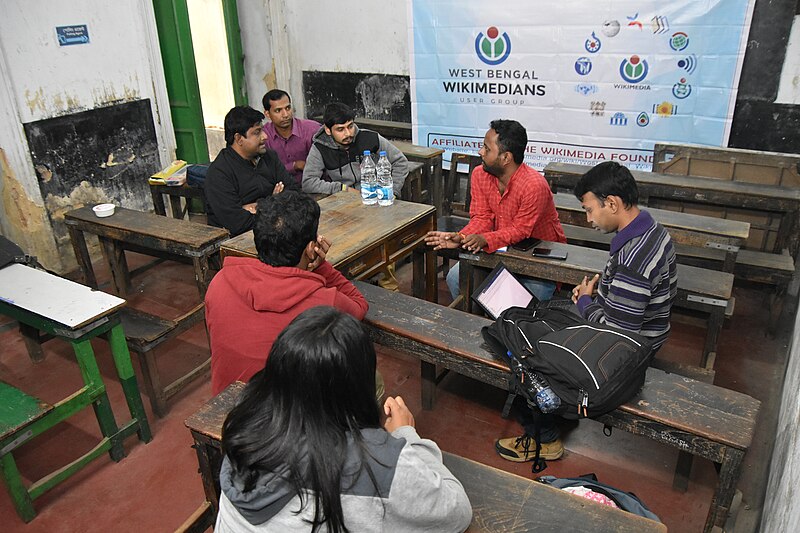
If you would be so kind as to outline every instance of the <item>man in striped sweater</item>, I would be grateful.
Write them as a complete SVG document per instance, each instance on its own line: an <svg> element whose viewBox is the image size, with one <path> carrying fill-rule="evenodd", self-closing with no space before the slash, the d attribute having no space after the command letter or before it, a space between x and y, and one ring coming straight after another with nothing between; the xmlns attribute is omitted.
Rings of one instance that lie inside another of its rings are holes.
<svg viewBox="0 0 800 533"><path fill-rule="evenodd" d="M615 162L604 162L589 170L576 185L574 194L581 202L589 222L597 229L606 233L616 233L611 244L610 256L602 274L595 275L591 280L586 277L574 288L572 298L583 317L591 321L608 324L643 335L651 339L656 350L663 344L669 334L671 306L677 293L677 281L675 252L668 232L645 211L638 208L638 191L635 180L627 168ZM534 434L538 423L542 458L548 460L559 459L563 453L563 446L554 414L542 414L537 408L527 409L516 408L515 413L526 432L521 436L501 439L495 442L496 449L502 458L516 462L529 461L534 458L536 445Z"/></svg>
<svg viewBox="0 0 800 533"><path fill-rule="evenodd" d="M635 180L627 168L615 162L604 162L589 170L576 185L574 194L581 202L589 222L597 229L606 233L616 233L611 244L610 256L601 276L596 274L590 281L587 277L573 289L573 299L583 317L591 321L608 324L640 334L652 340L655 350L664 344L669 333L671 307L677 292L677 281L675 252L670 236L663 226L654 221L648 212L637 207L638 191Z"/></svg>

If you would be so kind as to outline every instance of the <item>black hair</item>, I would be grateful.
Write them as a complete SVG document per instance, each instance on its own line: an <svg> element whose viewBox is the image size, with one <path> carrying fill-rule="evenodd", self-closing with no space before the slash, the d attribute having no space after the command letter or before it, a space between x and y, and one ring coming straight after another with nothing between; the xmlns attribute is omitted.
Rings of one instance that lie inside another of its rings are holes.
<svg viewBox="0 0 800 533"><path fill-rule="evenodd" d="M262 101L263 108L268 111L271 107L270 101L277 101L283 98L283 97L287 97L291 103L291 98L289 94L285 91L280 89L274 89L269 91L263 96Z"/></svg>
<svg viewBox="0 0 800 533"><path fill-rule="evenodd" d="M375 398L376 357L373 345L361 323L351 316L331 307L321 306L307 310L294 319L276 339L263 370L254 375L245 388L238 404L228 415L223 425L222 446L232 465L234 473L243 480L245 493L254 489L260 476L267 472L287 472L286 477L304 506L314 501L312 532L324 524L332 532L346 531L341 501L341 490L344 466L348 453L348 438L352 438L360 455L360 469L364 469L376 486L374 475L367 462L368 451L359 430L366 428L379 428L380 409Z"/></svg>
<svg viewBox="0 0 800 533"><path fill-rule="evenodd" d="M264 114L248 106L236 106L227 113L224 120L224 135L227 146L231 146L234 141L235 134L238 133L245 138L248 130L254 126L259 124L265 119Z"/></svg>
<svg viewBox="0 0 800 533"><path fill-rule="evenodd" d="M300 261L303 252L308 243L317 239L320 210L319 204L306 194L298 191L286 191L259 200L253 229L255 246L260 260L269 265L277 267L284 266L296 266Z"/></svg>
<svg viewBox="0 0 800 533"><path fill-rule="evenodd" d="M524 162L524 155L528 140L525 128L518 121L498 119L491 122L490 127L498 133L498 142L500 153L507 151L511 152L515 163L520 164Z"/></svg>
<svg viewBox="0 0 800 533"><path fill-rule="evenodd" d="M626 208L638 205L638 188L635 180L628 168L613 161L608 161L596 165L582 176L574 188L574 195L580 200L586 193L591 192L602 202L609 196L619 196Z"/></svg>
<svg viewBox="0 0 800 533"><path fill-rule="evenodd" d="M340 102L334 102L327 105L325 108L323 116L323 122L326 127L331 128L337 124L344 124L355 119L355 111L345 104Z"/></svg>

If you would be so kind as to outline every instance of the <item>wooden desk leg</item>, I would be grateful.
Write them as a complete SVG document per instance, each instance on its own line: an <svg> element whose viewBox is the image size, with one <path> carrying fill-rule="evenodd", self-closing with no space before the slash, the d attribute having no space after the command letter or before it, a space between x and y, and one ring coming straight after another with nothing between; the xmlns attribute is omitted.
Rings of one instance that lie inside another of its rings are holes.
<svg viewBox="0 0 800 533"><path fill-rule="evenodd" d="M194 441L193 448L195 449L198 459L199 471L203 485L207 501L211 504L214 521L219 510L219 499L220 489L218 477L222 460L222 455L220 449L213 446L209 437L191 430Z"/></svg>
<svg viewBox="0 0 800 533"><path fill-rule="evenodd" d="M96 278L86 243L84 233L80 230L68 224L67 227L77 262L82 272L84 280L84 284L92 288L98 289Z"/></svg>
<svg viewBox="0 0 800 533"><path fill-rule="evenodd" d="M90 339L72 343L85 385L91 390L98 391L92 405L102 434L112 442L109 451L110 458L118 463L124 456L124 450L122 444L122 437L118 433L118 429L102 378L98 369L95 355L91 346Z"/></svg>
<svg viewBox="0 0 800 533"><path fill-rule="evenodd" d="M130 276L123 247L117 241L103 237L98 237L103 249L105 257L111 273L113 282L117 295L121 297L126 297L130 288Z"/></svg>
<svg viewBox="0 0 800 533"><path fill-rule="evenodd" d="M714 310L709 314L708 325L704 349L700 367L713 370L714 361L716 354L716 349L720 333L723 326L725 315L725 307L719 306L715 306Z"/></svg>
<svg viewBox="0 0 800 533"><path fill-rule="evenodd" d="M27 324L20 322L19 325L19 329L24 341L30 358L32 362L37 363L42 362L45 358L41 343L40 333L38 329Z"/></svg>
<svg viewBox="0 0 800 533"><path fill-rule="evenodd" d="M431 196L431 201L437 210L437 216L442 216L442 210L442 156L440 155L430 161L433 168L433 173L429 179L428 186Z"/></svg>
<svg viewBox="0 0 800 533"><path fill-rule="evenodd" d="M459 283L460 293L463 297L462 302L462 309L467 312L472 313L472 304L470 296L473 290L472 284L474 267L473 265L466 261L459 261Z"/></svg>
<svg viewBox="0 0 800 533"><path fill-rule="evenodd" d="M11 452L0 456L0 469L6 484L14 506L18 514L23 521L27 523L34 519L36 514L32 499L28 490L23 483L21 475Z"/></svg>
<svg viewBox="0 0 800 533"><path fill-rule="evenodd" d="M724 453L724 457L720 466L719 479L711 504L704 528L704 532L710 532L715 526L723 528L727 519L731 504L733 500L737 483L740 475L743 461L744 451L731 448L727 448Z"/></svg>
<svg viewBox="0 0 800 533"><path fill-rule="evenodd" d="M422 406L424 410L429 410L433 409L435 403L436 385L436 365L425 361L421 361L421 386Z"/></svg>
<svg viewBox="0 0 800 533"><path fill-rule="evenodd" d="M734 271L737 253L730 251L726 251L725 257L722 268L722 272L733 273Z"/></svg>
<svg viewBox="0 0 800 533"><path fill-rule="evenodd" d="M204 255L202 256L192 258L197 286L200 293L201 299L204 299L210 280L208 279L209 269L209 260L208 256Z"/></svg>
<svg viewBox="0 0 800 533"><path fill-rule="evenodd" d="M125 335L121 323L111 329L109 333L109 340L115 365L123 390L131 417L138 422L138 437L144 442L148 442L152 439L152 435L143 405L136 377L133 369Z"/></svg>
<svg viewBox="0 0 800 533"><path fill-rule="evenodd" d="M169 198L170 205L173 218L180 220L184 218L184 213L182 205L182 201L180 196L176 196L170 195ZM188 206L190 202L190 198L184 198L187 206L187 213L188 211Z"/></svg>
<svg viewBox="0 0 800 533"><path fill-rule="evenodd" d="M438 294L436 264L436 253L423 242L413 250L413 295L418 298L427 300L434 303L438 302Z"/></svg>
<svg viewBox="0 0 800 533"><path fill-rule="evenodd" d="M166 209L162 193L154 188L150 186L150 191L154 207L154 212L159 215L166 216Z"/></svg>

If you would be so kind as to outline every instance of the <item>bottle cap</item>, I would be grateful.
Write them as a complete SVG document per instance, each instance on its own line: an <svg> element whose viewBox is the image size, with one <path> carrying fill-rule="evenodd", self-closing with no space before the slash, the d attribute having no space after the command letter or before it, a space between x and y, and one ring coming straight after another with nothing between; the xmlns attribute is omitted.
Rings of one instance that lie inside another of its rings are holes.
<svg viewBox="0 0 800 533"><path fill-rule="evenodd" d="M386 151L380 151L379 154L379 156L386 156Z"/></svg>
<svg viewBox="0 0 800 533"><path fill-rule="evenodd" d="M370 150L364 150L363 155L370 156L368 155L372 155L371 154Z"/></svg>

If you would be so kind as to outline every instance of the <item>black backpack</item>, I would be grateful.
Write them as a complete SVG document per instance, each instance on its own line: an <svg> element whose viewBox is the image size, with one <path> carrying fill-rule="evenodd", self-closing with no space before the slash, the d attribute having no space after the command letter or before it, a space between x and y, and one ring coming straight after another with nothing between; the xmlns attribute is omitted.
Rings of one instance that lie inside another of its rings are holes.
<svg viewBox="0 0 800 533"><path fill-rule="evenodd" d="M483 338L498 357L508 362L512 371L509 389L511 393L521 395L532 405L536 405L530 389L523 385L526 381L515 367L514 357L527 370L546 378L551 388L561 400L561 405L554 413L569 419L592 417L609 412L631 399L643 387L646 371L654 354L651 343L643 336L603 324L590 322L569 310L543 307L534 309L513 307L503 312L493 324L482 329ZM508 352L513 356L509 361Z"/></svg>

